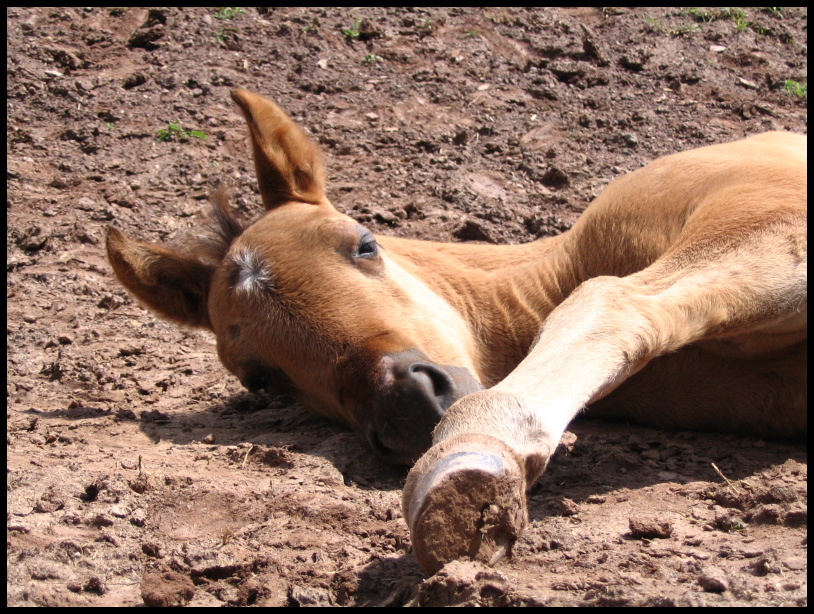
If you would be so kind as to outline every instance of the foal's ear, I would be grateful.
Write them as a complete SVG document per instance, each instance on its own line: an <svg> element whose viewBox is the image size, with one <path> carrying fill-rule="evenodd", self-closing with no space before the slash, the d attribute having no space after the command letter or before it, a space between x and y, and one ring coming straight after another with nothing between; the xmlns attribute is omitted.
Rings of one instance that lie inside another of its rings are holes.
<svg viewBox="0 0 814 614"><path fill-rule="evenodd" d="M120 282L146 306L163 317L185 325L212 329L207 307L208 294L214 267L193 258L163 247L129 239L117 229L110 227L107 233L106 245L109 260Z"/></svg>
<svg viewBox="0 0 814 614"><path fill-rule="evenodd" d="M284 111L274 103L247 90L239 89L231 92L232 98L242 111L250 130L258 183L265 207L269 210L290 201L296 201L317 204L324 200L325 173L319 149Z"/></svg>

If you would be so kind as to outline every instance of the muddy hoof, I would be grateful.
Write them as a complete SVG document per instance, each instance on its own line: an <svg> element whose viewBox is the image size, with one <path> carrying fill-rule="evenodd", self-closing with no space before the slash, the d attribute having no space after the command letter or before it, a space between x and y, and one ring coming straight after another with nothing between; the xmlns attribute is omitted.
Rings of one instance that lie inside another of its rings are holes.
<svg viewBox="0 0 814 614"><path fill-rule="evenodd" d="M420 565L431 576L449 562L466 556L491 566L509 553L528 522L525 492L525 482L519 456L504 443L491 437L479 435L444 442L431 449L414 467L408 480L406 494L409 498L404 505L414 551Z"/></svg>

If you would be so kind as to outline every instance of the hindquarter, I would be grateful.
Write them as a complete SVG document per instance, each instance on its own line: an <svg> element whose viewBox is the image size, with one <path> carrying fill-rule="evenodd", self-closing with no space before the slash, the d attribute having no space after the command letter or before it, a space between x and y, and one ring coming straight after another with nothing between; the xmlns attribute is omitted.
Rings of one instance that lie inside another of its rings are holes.
<svg viewBox="0 0 814 614"><path fill-rule="evenodd" d="M634 375L607 397L591 405L585 414L590 417L629 421L673 430L709 430L722 432L798 439L805 436L807 427L807 340L770 357L748 358L723 355L705 350L696 344L654 359L640 372Z"/></svg>

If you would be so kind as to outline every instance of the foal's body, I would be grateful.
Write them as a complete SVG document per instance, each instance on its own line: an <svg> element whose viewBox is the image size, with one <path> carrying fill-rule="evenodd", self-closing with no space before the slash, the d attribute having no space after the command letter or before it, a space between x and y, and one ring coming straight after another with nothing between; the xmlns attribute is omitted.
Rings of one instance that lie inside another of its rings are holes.
<svg viewBox="0 0 814 614"><path fill-rule="evenodd" d="M771 133L665 157L610 184L568 233L525 245L495 246L432 243L374 236L331 206L324 194L324 173L318 150L275 104L241 89L233 94L249 125L265 215L246 229L233 220L224 199L216 201L217 237L191 254L133 241L111 228L107 252L120 280L142 301L165 317L214 331L221 360L248 387L293 394L305 405L363 432L376 452L395 462L416 463L405 486L404 507L418 561L431 573L460 555L494 562L509 550L526 523L525 489L541 474L569 422L587 406L599 414L662 426L799 437L806 431L806 139L789 133Z"/></svg>
<svg viewBox="0 0 814 614"><path fill-rule="evenodd" d="M517 326L510 338L517 348L531 347L520 364L492 388L466 396L448 410L433 434L434 446L413 468L404 492L404 506L418 559L427 571L435 572L447 561L466 555L491 563L509 550L526 523L524 490L542 472L569 422L587 405L594 415L628 419L663 427L706 429L774 436L801 437L806 432L807 270L805 139L791 134L769 133L741 141L668 156L610 184L567 234L529 245L529 262L489 272L497 278L489 292L500 295L491 311Z"/></svg>
<svg viewBox="0 0 814 614"><path fill-rule="evenodd" d="M798 438L805 430L805 359L806 322L805 137L787 133L768 133L745 140L666 156L611 183L568 233L522 245L496 246L433 243L378 237L392 259L448 301L465 320L474 340L475 370L480 381L488 388L504 380L528 354L546 319L579 287L574 313L558 328L569 336L554 338L551 324L535 353L550 349L533 378L525 369L518 373L533 387L585 389L588 363L598 365L604 340L626 353L624 370L577 401L579 408L591 404L592 412L672 428L700 428ZM710 311L710 302L737 293L738 305L715 305L716 310L737 308L736 319ZM628 329L630 335L663 335L663 339L621 339ZM760 374L777 381L754 380ZM754 232L756 222L763 226L759 235ZM782 252L786 258L766 256ZM547 371L550 381L539 381Z"/></svg>

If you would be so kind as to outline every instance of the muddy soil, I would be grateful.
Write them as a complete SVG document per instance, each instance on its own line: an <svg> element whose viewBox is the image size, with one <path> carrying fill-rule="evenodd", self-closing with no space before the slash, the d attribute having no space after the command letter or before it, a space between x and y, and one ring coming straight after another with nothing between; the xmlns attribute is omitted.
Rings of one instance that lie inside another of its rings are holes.
<svg viewBox="0 0 814 614"><path fill-rule="evenodd" d="M379 233L440 240L519 243L566 230L607 182L663 154L776 129L806 133L806 101L784 84L807 82L807 12L716 9L258 9L14 8L7 10L7 543L8 605L252 605L806 605L806 448L800 444L583 421L572 426L544 478L531 491L531 524L511 559L493 569L458 561L427 580L415 562L398 501L406 470L377 461L361 437L306 412L286 399L249 394L219 365L211 335L177 328L148 314L118 286L102 251L105 228L112 223L130 235L155 242L175 239L200 227L211 190L226 182L244 219L262 211L242 120L228 98L230 88L247 87L275 99L306 127L327 153L330 197L337 207Z"/></svg>

